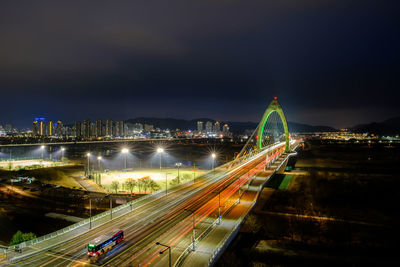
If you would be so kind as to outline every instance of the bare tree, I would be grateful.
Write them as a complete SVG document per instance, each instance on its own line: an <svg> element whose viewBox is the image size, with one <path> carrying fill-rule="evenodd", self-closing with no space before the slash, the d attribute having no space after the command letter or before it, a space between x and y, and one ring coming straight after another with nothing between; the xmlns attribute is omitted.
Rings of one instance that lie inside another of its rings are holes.
<svg viewBox="0 0 400 267"><path fill-rule="evenodd" d="M155 181L151 179L150 181L149 179L149 186L150 188L153 192L158 190L160 189L160 185L155 182Z"/></svg>
<svg viewBox="0 0 400 267"><path fill-rule="evenodd" d="M116 194L119 188L119 182L117 181L113 181L111 184L111 185L112 190L116 190L115 191Z"/></svg>
<svg viewBox="0 0 400 267"><path fill-rule="evenodd" d="M125 186L130 192L131 193L132 193L134 189L137 185L137 184L136 180L135 180L131 178L129 179L125 182Z"/></svg>

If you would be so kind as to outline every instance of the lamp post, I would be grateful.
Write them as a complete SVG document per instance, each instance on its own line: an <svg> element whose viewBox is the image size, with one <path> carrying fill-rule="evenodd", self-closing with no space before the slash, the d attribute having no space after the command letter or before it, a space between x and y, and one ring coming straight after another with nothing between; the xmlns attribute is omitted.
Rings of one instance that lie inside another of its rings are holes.
<svg viewBox="0 0 400 267"><path fill-rule="evenodd" d="M162 168L162 154L164 151L164 149L162 148L158 148L157 150L157 154L158 152L160 156L160 171Z"/></svg>
<svg viewBox="0 0 400 267"><path fill-rule="evenodd" d="M90 159L91 153L90 152L86 154L87 158L87 174L89 177L90 173Z"/></svg>
<svg viewBox="0 0 400 267"><path fill-rule="evenodd" d="M44 150L45 146L43 145L39 148L41 148L41 158L43 162L44 156Z"/></svg>
<svg viewBox="0 0 400 267"><path fill-rule="evenodd" d="M124 154L124 169L127 169L127 153L130 151L126 148L123 148L121 152Z"/></svg>
<svg viewBox="0 0 400 267"><path fill-rule="evenodd" d="M156 245L159 245L164 247L166 248L158 253L162 255L166 250L169 250L169 267L171 267L171 247L167 245L161 244L160 242L156 242Z"/></svg>
<svg viewBox="0 0 400 267"><path fill-rule="evenodd" d="M97 157L98 163L98 170L100 173L101 169L101 163L102 157L100 156Z"/></svg>
<svg viewBox="0 0 400 267"><path fill-rule="evenodd" d="M212 158L212 170L214 170L214 163L216 156L215 152L214 154L213 152L211 156Z"/></svg>
<svg viewBox="0 0 400 267"><path fill-rule="evenodd" d="M168 194L168 190L167 192L168 187L168 183L167 178L168 174L169 174L171 173L166 173L166 196Z"/></svg>
<svg viewBox="0 0 400 267"><path fill-rule="evenodd" d="M182 165L183 164L179 162L175 164L178 168L178 184L180 184L180 171L179 173L180 168Z"/></svg>
<svg viewBox="0 0 400 267"><path fill-rule="evenodd" d="M63 146L61 149L61 161L63 161L64 153L65 149Z"/></svg>
<svg viewBox="0 0 400 267"><path fill-rule="evenodd" d="M193 210L188 209L184 209L184 210L192 213L193 217L192 235L192 248L194 252L195 250L195 211Z"/></svg>

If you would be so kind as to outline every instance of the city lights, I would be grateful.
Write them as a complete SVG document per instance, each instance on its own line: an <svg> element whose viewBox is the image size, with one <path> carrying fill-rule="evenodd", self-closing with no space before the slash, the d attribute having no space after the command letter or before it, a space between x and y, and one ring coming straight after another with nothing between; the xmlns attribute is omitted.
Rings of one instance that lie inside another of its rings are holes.
<svg viewBox="0 0 400 267"><path fill-rule="evenodd" d="M63 147L61 147L61 162L63 160L65 148Z"/></svg>
<svg viewBox="0 0 400 267"><path fill-rule="evenodd" d="M41 158L43 161L44 157L44 152L45 146L43 145L41 145L40 149L41 147Z"/></svg>
<svg viewBox="0 0 400 267"><path fill-rule="evenodd" d="M101 163L102 157L100 156L97 157L98 163L98 171L102 170L101 169Z"/></svg>
<svg viewBox="0 0 400 267"><path fill-rule="evenodd" d="M216 154L214 153L211 154L212 160L212 171L214 169Z"/></svg>
<svg viewBox="0 0 400 267"><path fill-rule="evenodd" d="M162 154L164 151L164 149L160 147L158 148L157 149L157 153L159 153L160 157L160 171L162 168Z"/></svg>
<svg viewBox="0 0 400 267"><path fill-rule="evenodd" d="M91 153L89 152L86 154L87 158L87 174L89 177L90 169L90 159Z"/></svg>
<svg viewBox="0 0 400 267"><path fill-rule="evenodd" d="M178 168L178 185L180 182L180 175L179 170L182 165L182 163L178 162L179 163L175 163L175 166L179 167Z"/></svg>
<svg viewBox="0 0 400 267"><path fill-rule="evenodd" d="M124 169L127 169L127 153L130 151L126 148L124 148L120 151L124 154Z"/></svg>

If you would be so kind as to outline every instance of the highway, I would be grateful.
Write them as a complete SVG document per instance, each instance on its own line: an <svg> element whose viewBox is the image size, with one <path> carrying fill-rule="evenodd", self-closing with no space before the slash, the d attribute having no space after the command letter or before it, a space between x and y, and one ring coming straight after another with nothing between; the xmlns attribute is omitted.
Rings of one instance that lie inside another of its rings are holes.
<svg viewBox="0 0 400 267"><path fill-rule="evenodd" d="M251 180L254 175L265 167L265 154L267 149L246 161L236 166L232 169L228 170L224 167L219 168L199 178L193 183L180 186L168 192L168 194L151 200L140 206L134 207L133 211L65 242L52 249L11 265L20 266L75 266L90 265L87 255L87 246L89 242L100 235L122 229L125 233L125 241L103 256L99 258L97 262L91 265L118 266L143 266L154 265L167 266L168 255L167 251L160 257L159 252L165 248L154 244L158 242L173 247L174 251L184 251L191 246L193 226L194 225L197 232L202 232L218 219L218 210L227 211L239 197L238 190ZM173 263L177 260L178 256L174 256ZM284 146L283 142L280 147Z"/></svg>

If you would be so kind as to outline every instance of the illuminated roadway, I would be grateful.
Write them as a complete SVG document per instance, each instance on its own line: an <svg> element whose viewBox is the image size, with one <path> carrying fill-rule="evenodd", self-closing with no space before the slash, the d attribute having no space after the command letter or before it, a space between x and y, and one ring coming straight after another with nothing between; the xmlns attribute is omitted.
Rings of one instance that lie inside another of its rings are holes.
<svg viewBox="0 0 400 267"><path fill-rule="evenodd" d="M208 231L212 231L218 221L218 211L221 204L221 213L228 213L234 206L239 196L239 189L250 183L253 177L265 168L266 157L267 149L230 169L224 166L196 179L195 183L191 182L172 189L167 195L151 198L139 206L133 207L133 211L128 213L74 238L66 241L52 249L35 255L11 265L26 266L75 266L90 265L87 255L87 244L96 237L120 229L125 231L125 241L99 259L96 265L115 266L144 266L151 265L168 266L168 250L162 255L158 254L164 248L155 244L157 242L171 246L173 254L172 261L173 265L184 251L189 252L192 244L193 223L195 225L196 233L205 235ZM275 146L276 157L283 153L284 143ZM222 217L221 224L225 220Z"/></svg>

